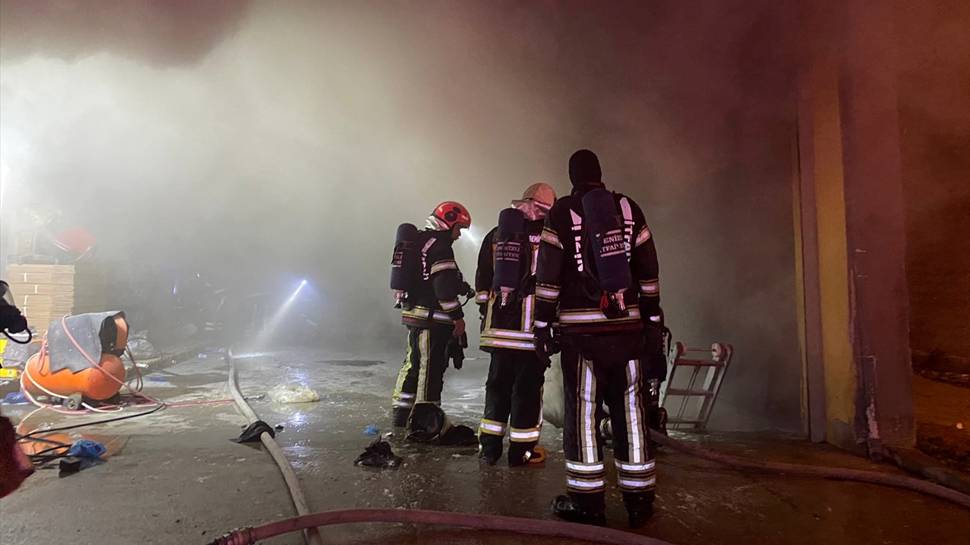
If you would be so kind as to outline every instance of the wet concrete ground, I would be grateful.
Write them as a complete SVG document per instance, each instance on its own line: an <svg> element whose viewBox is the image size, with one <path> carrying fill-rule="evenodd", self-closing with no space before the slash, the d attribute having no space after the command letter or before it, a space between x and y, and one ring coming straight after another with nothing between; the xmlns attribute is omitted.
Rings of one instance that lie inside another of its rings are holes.
<svg viewBox="0 0 970 545"><path fill-rule="evenodd" d="M51 471L32 477L24 488L0 502L0 545L24 545L64 541L79 544L204 544L222 531L293 514L283 483L268 455L254 447L230 443L244 421L230 404L175 408L144 418L89 429L91 433L127 439L105 464L61 480ZM361 507L417 508L549 518L548 501L563 489L564 474L559 431L547 425L542 441L551 455L544 467L517 469L480 466L474 449L408 445L394 437L395 452L406 460L400 469L380 471L357 468L351 463L371 439L363 430L372 423L387 432L387 407L399 357L382 354L336 354L320 352L293 352L239 360L240 382L245 395L260 395L279 383L304 382L322 395L319 403L279 405L266 398L251 403L265 421L285 426L278 439L301 479L311 508L321 510ZM936 499L872 485L746 474L676 453L662 452L659 458L659 486L656 517L640 532L681 545L773 543L786 544L963 544L970 533L970 512ZM809 444L792 437L729 434L704 437L713 448L759 458L893 471L827 447ZM323 532L327 542L361 544L394 543L482 544L521 543L522 537L435 528L376 524L328 528ZM226 367L217 357L186 362L147 377L146 392L169 401L225 399ZM487 360L467 360L463 371L447 371L444 408L454 420L474 426L480 414ZM609 525L623 529L626 521L618 493L610 497ZM272 545L296 545L302 541L296 535L268 542ZM48 419L38 414L27 423L30 428ZM564 543L530 538L529 543Z"/></svg>
<svg viewBox="0 0 970 545"><path fill-rule="evenodd" d="M913 388L917 427L917 445L924 452L947 463L952 468L970 473L970 387L953 385L918 376L913 376Z"/></svg>

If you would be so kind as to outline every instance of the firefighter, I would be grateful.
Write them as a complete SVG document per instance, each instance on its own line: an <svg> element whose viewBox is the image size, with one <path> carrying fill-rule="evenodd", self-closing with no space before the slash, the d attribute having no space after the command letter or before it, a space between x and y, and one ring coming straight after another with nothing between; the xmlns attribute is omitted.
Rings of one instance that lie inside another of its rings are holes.
<svg viewBox="0 0 970 545"><path fill-rule="evenodd" d="M455 260L452 245L461 235L461 230L471 226L471 217L467 209L459 203L448 201L437 206L428 219L426 228L420 232L408 223L399 228L399 239L404 226L411 226L411 239L401 252L400 261L414 264L415 273L405 280L396 282L394 266L399 261L398 246L395 246L395 260L392 264L392 287L402 309L402 322L408 329L408 346L393 395L393 426L408 427L411 432L427 432L427 422L437 419L444 376L449 360L449 346L453 338L464 337L465 323L459 295L471 296L475 294L464 280Z"/></svg>
<svg viewBox="0 0 970 545"><path fill-rule="evenodd" d="M485 408L479 429L480 457L491 466L502 457L504 435L508 432L509 438L508 464L513 467L544 461L544 452L537 446L542 419L542 388L546 366L537 358L532 330L535 304L535 271L544 219L555 202L555 191L547 183L536 183L527 188L522 197L500 213L498 226L486 235L480 250L475 282L476 298L482 319L481 348L492 355L486 387Z"/></svg>
<svg viewBox="0 0 970 545"><path fill-rule="evenodd" d="M646 409L648 405L647 371L661 352L663 317L660 306L657 257L653 239L641 209L631 198L605 189L597 156L589 150L579 150L569 159L569 175L573 188L570 196L561 198L550 211L541 238L537 271L535 336L538 356L547 361L550 354L560 349L564 388L564 442L568 494L557 497L552 504L555 514L570 521L605 524L605 501L606 471L601 440L596 428L597 409L603 401L610 409L614 439L614 463L631 527L641 527L651 515L656 483L654 457L649 440Z"/></svg>

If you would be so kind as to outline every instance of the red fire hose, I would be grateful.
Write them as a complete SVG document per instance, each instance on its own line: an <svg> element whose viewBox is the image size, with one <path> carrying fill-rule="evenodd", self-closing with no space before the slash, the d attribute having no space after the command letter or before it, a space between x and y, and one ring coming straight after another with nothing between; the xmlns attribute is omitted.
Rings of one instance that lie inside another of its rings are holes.
<svg viewBox="0 0 970 545"><path fill-rule="evenodd" d="M651 435L651 440L673 449L701 458L741 469L803 477L808 477L862 482L907 489L949 501L970 509L970 496L950 488L917 478L879 472L844 468L795 464L746 459L721 453L687 442L674 439L655 431Z"/></svg>
<svg viewBox="0 0 970 545"><path fill-rule="evenodd" d="M322 526L353 523L371 523L375 522L441 525L549 537L565 538L609 545L673 545L665 541L618 530L596 526L548 520L540 520L514 517L421 510L383 509L353 509L315 513L278 521L257 527L237 530L213 541L208 545L255 545L258 541L284 534Z"/></svg>

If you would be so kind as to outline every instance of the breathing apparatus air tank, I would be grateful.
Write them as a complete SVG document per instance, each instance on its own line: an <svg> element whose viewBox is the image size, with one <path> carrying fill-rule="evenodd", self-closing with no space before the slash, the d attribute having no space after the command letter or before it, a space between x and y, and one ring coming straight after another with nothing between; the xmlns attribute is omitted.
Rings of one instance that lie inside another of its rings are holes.
<svg viewBox="0 0 970 545"><path fill-rule="evenodd" d="M400 308L407 305L408 294L420 280L421 270L421 264L415 247L419 232L415 225L408 223L404 223L397 228L396 237L392 256L390 282L390 288L394 291L395 301L395 308Z"/></svg>
<svg viewBox="0 0 970 545"><path fill-rule="evenodd" d="M516 293L520 288L528 265L527 261L528 239L526 233L527 219L523 212L515 208L508 208L500 211L495 239L494 266L492 290L497 296L499 308L503 309L509 306L515 298Z"/></svg>
<svg viewBox="0 0 970 545"><path fill-rule="evenodd" d="M585 218L589 249L595 269L595 276L601 290L601 310L610 318L626 317L628 313L624 300L624 294L633 282L628 255L630 251L629 244L625 236L623 222L613 193L605 189L598 188L590 191L583 196L582 203Z"/></svg>

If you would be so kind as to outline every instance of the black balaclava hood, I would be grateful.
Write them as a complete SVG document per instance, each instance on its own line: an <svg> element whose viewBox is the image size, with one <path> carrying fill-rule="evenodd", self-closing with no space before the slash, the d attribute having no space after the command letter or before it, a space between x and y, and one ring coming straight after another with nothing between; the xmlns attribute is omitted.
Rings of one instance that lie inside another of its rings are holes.
<svg viewBox="0 0 970 545"><path fill-rule="evenodd" d="M574 188L579 188L591 185L601 185L602 174L600 164L598 158L595 153L587 149L582 149L575 152L569 159L569 178Z"/></svg>

